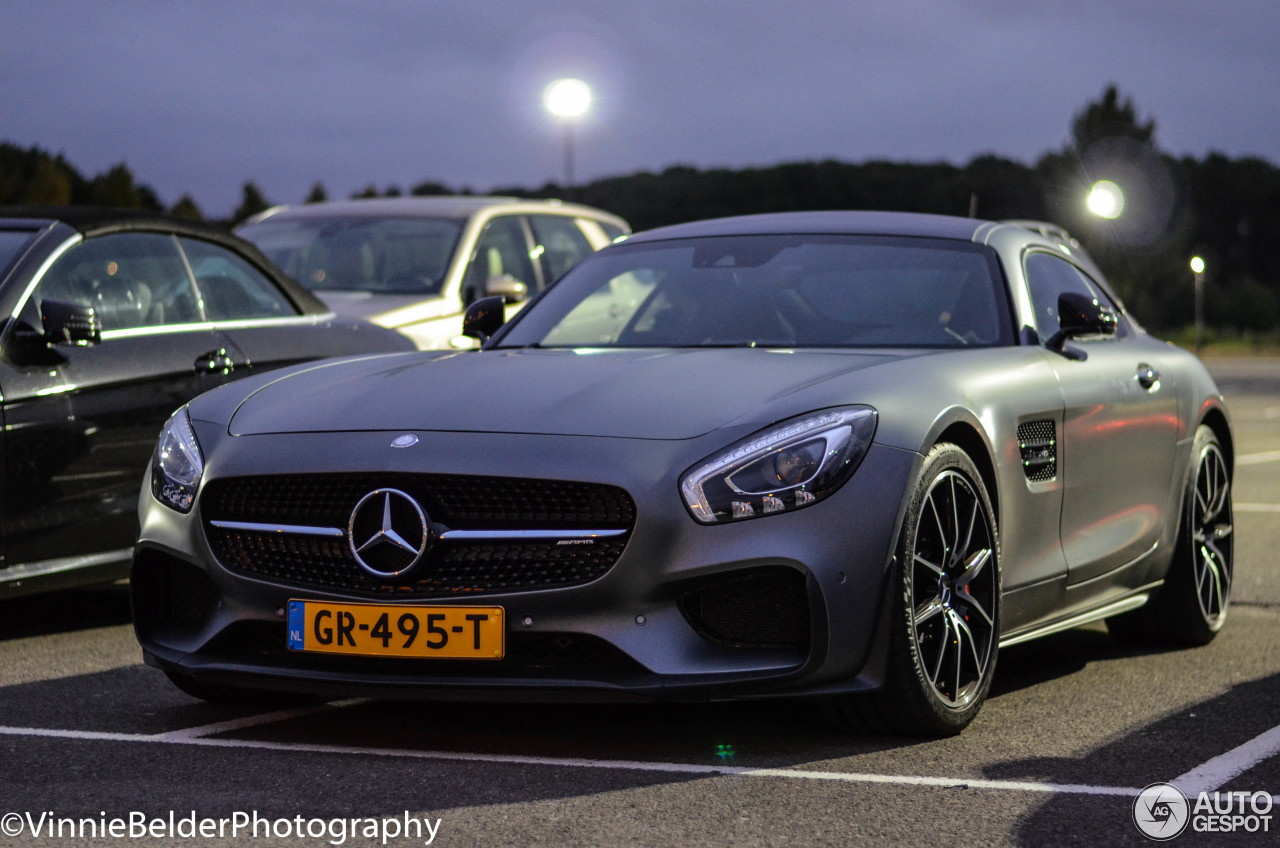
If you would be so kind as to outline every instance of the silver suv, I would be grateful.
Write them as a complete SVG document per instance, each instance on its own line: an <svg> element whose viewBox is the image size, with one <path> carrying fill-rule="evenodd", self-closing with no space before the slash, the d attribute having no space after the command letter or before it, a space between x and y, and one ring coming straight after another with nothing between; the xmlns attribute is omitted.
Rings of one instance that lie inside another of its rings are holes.
<svg viewBox="0 0 1280 848"><path fill-rule="evenodd" d="M503 295L512 312L587 255L631 233L625 220L595 208L558 202L495 197L453 196L368 199L275 207L250 219L236 233L253 242L288 274L305 285L342 317L362 318L403 333L424 350L472 345L461 333L462 314L467 305L482 296Z"/></svg>

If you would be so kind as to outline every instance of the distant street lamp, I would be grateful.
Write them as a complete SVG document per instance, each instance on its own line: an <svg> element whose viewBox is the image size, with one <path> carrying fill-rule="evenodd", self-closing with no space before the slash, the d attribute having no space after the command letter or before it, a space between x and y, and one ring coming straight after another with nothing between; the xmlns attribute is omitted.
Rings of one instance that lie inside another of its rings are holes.
<svg viewBox="0 0 1280 848"><path fill-rule="evenodd" d="M1192 257L1189 264L1194 276L1195 333L1195 350L1197 354L1201 351L1203 338L1203 293L1206 265L1205 260L1199 255Z"/></svg>
<svg viewBox="0 0 1280 848"><path fill-rule="evenodd" d="M565 128L565 181L566 191L570 191L574 183L574 145L573 130L574 122L587 112L592 102L592 94L588 85L580 79L567 78L555 81L544 90L543 101L545 108L554 116L562 120Z"/></svg>
<svg viewBox="0 0 1280 848"><path fill-rule="evenodd" d="M1125 204L1124 193L1116 183L1108 180L1100 180L1093 185L1086 200L1088 209L1095 215L1104 219L1113 220L1119 217L1123 212Z"/></svg>

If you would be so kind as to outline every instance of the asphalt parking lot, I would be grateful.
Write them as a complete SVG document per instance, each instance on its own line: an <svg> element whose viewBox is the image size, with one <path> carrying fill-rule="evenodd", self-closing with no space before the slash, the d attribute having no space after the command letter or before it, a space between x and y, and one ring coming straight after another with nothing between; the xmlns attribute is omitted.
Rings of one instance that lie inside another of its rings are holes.
<svg viewBox="0 0 1280 848"><path fill-rule="evenodd" d="M118 585L0 603L0 845L208 844L213 845L623 845L1146 845L1131 816L1139 789L1170 781L1193 798L1203 789L1220 804L1171 842L1176 845L1275 845L1280 823L1280 622L1280 362L1236 360L1211 363L1232 406L1237 443L1235 604L1224 632L1208 647L1180 652L1123 649L1096 625L1003 651L993 693L978 720L959 738L931 741L844 735L826 725L813 704L776 702L691 705L469 705L352 701L277 712L209 706L184 696L141 662L130 628L127 592ZM1228 792L1247 793L1246 816L1223 814ZM100 829L81 839L87 823Z"/></svg>

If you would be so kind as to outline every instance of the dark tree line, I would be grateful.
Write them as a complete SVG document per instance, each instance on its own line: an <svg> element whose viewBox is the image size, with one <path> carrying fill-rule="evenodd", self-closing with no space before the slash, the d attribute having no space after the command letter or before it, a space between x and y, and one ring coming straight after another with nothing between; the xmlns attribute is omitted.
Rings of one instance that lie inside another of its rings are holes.
<svg viewBox="0 0 1280 848"><path fill-rule="evenodd" d="M539 188L504 187L492 193L527 197L566 198L607 209L628 219L636 230L709 217L806 209L873 209L977 216L986 219L1036 219L1060 223L1080 239L1138 318L1157 332L1177 332L1193 321L1191 255L1201 255L1208 261L1206 311L1209 325L1223 335L1280 338L1280 252L1268 248L1280 241L1280 170L1266 160L1210 154L1201 159L1172 157L1158 150L1155 120L1141 118L1133 103L1112 86L1073 117L1069 143L1030 165L992 155L977 156L966 164L872 161L853 163L831 160L732 170L672 166L659 173L644 172L605 178L571 188L550 183ZM60 155L0 143L0 203L94 204L142 208L201 218L201 210L188 195L166 208L152 188L137 182L123 163L87 179ZM1084 205L1089 187L1098 179L1112 180L1126 192L1124 214L1110 222L1091 215ZM246 182L228 227L271 205L255 183ZM435 180L412 186L409 195L471 194ZM353 197L402 196L398 185L380 190L371 184ZM323 184L316 181L303 202L322 202L330 198Z"/></svg>

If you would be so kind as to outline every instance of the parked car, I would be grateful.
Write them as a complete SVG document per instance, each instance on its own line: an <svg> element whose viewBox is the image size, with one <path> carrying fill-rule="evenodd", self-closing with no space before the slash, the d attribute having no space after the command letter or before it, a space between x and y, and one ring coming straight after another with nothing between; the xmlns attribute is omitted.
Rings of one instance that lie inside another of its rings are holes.
<svg viewBox="0 0 1280 848"><path fill-rule="evenodd" d="M901 213L799 213L724 219L644 232L585 260L506 325L500 298L478 300L467 312L467 332L488 339L481 351L362 359L249 380L205 394L170 419L153 460L133 576L135 627L147 661L197 697L229 700L268 690L329 695L712 698L793 695L824 696L847 723L902 734L956 734L975 717L991 685L999 649L1100 619L1121 640L1198 646L1211 640L1227 618L1232 574L1232 430L1220 391L1194 355L1146 335L1092 266L1061 240L1017 225Z"/></svg>
<svg viewBox="0 0 1280 848"><path fill-rule="evenodd" d="M140 485L158 432L172 411L200 392L242 376L321 357L412 349L401 336L379 327L339 319L315 297L271 266L252 245L215 228L147 213L106 209L0 207L0 388L3 392L3 560L0 564L0 597L127 576L137 527L136 512Z"/></svg>
<svg viewBox="0 0 1280 848"><path fill-rule="evenodd" d="M625 220L595 208L558 202L495 197L447 196L370 199L275 207L249 220L236 232L256 244L279 266L313 291L341 315L366 319L404 333L424 350L471 344L460 334L464 307L481 297L501 294L509 305L509 314L585 257L631 232Z"/></svg>

